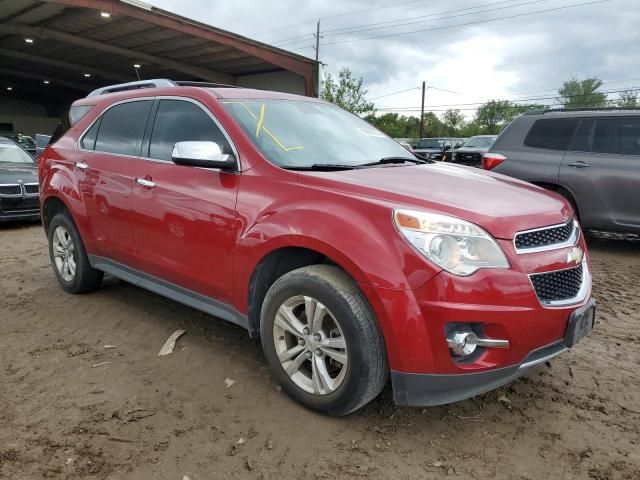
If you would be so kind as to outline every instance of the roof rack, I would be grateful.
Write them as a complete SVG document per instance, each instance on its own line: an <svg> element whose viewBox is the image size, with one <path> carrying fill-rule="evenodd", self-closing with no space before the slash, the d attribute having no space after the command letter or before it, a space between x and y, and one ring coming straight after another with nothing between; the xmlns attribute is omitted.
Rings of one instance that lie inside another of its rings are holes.
<svg viewBox="0 0 640 480"><path fill-rule="evenodd" d="M189 86L211 88L221 87L230 88L241 88L237 86L217 83L194 81L175 81L167 79L151 79L149 80L144 80L112 85L94 90L87 95L87 97L91 97L111 93L148 88L162 88L184 86Z"/></svg>
<svg viewBox="0 0 640 480"><path fill-rule="evenodd" d="M555 108L543 109L531 110L524 113L524 115L536 115L548 113L559 112L581 112L604 111L633 111L640 110L640 107L591 107L587 108Z"/></svg>

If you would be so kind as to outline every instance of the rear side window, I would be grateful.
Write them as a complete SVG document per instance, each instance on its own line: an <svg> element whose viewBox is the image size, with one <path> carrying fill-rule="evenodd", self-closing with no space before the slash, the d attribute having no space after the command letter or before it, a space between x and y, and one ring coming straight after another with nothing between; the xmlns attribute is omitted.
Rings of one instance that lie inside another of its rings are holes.
<svg viewBox="0 0 640 480"><path fill-rule="evenodd" d="M593 143L593 152L600 153L631 155L640 155L640 118L636 117L621 117L617 118L601 118L596 121Z"/></svg>
<svg viewBox="0 0 640 480"><path fill-rule="evenodd" d="M152 100L143 100L124 103L113 106L102 115L95 143L95 150L102 152L134 156L138 156L148 115L152 104Z"/></svg>
<svg viewBox="0 0 640 480"><path fill-rule="evenodd" d="M222 131L207 113L199 106L191 102L179 100L160 100L150 140L149 158L171 161L174 144L183 141L212 141L218 143L224 153L231 153L231 149Z"/></svg>
<svg viewBox="0 0 640 480"><path fill-rule="evenodd" d="M558 150L562 151L567 150L578 122L578 119L542 119L535 122L525 140L524 145L529 147L552 150Z"/></svg>
<svg viewBox="0 0 640 480"><path fill-rule="evenodd" d="M69 122L71 126L75 125L78 121L84 117L93 107L93 105L82 105L78 106L71 106L68 116Z"/></svg>
<svg viewBox="0 0 640 480"><path fill-rule="evenodd" d="M98 131L100 124L100 119L98 119L85 134L81 141L82 148L89 150L94 150Z"/></svg>
<svg viewBox="0 0 640 480"><path fill-rule="evenodd" d="M571 149L572 151L583 152L591 152L592 146L593 135L593 131L595 123L595 119L583 119L580 124L576 133Z"/></svg>

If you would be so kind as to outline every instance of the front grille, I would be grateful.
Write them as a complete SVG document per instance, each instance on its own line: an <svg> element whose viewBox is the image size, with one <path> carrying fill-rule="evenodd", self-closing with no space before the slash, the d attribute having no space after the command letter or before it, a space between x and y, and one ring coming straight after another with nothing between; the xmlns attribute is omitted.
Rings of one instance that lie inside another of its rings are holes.
<svg viewBox="0 0 640 480"><path fill-rule="evenodd" d="M0 195L21 195L21 189L20 185L16 184L17 185L0 185Z"/></svg>
<svg viewBox="0 0 640 480"><path fill-rule="evenodd" d="M574 268L538 274L530 275L531 282L538 297L541 302L545 303L569 300L577 297L582 286L583 278L583 265Z"/></svg>
<svg viewBox="0 0 640 480"><path fill-rule="evenodd" d="M39 188L38 184L25 184L24 186L26 194L32 195L34 194L38 194L39 192Z"/></svg>
<svg viewBox="0 0 640 480"><path fill-rule="evenodd" d="M562 225L525 232L517 234L515 238L515 244L516 250L524 250L545 247L568 242L571 238L576 227L574 220Z"/></svg>

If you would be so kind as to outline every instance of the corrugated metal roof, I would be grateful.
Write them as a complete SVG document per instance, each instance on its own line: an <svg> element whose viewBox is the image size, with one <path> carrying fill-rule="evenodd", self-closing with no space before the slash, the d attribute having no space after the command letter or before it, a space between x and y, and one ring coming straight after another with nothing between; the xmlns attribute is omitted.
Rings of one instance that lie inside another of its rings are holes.
<svg viewBox="0 0 640 480"><path fill-rule="evenodd" d="M88 91L107 84L136 80L135 64L141 64L140 72L144 78L166 78L214 81L235 84L239 76L280 71L291 71L303 77L308 95L315 95L318 66L314 60L259 42L138 2L115 0L0 0L0 80L24 83L26 87L48 93L42 86L45 79L58 86L55 93L78 90ZM26 38L33 39L33 43L25 43Z"/></svg>

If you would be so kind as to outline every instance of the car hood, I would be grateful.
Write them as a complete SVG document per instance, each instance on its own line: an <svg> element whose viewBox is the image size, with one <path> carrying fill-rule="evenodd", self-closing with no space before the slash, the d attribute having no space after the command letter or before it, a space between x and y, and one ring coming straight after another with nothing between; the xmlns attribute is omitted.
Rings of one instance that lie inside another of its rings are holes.
<svg viewBox="0 0 640 480"><path fill-rule="evenodd" d="M37 169L37 165L12 163L4 163L0 162L0 184L13 184L21 182L24 183L38 183Z"/></svg>
<svg viewBox="0 0 640 480"><path fill-rule="evenodd" d="M353 195L377 199L393 208L400 207L437 212L466 220L481 226L497 238L510 239L519 231L567 222L572 216L572 212L566 201L558 195L549 192L528 183L498 174L478 170L474 168L440 163L422 165L383 167L331 172L299 172L301 182L328 190L334 189Z"/></svg>

